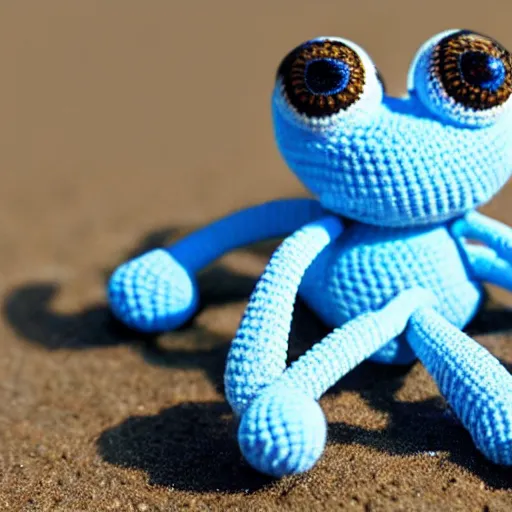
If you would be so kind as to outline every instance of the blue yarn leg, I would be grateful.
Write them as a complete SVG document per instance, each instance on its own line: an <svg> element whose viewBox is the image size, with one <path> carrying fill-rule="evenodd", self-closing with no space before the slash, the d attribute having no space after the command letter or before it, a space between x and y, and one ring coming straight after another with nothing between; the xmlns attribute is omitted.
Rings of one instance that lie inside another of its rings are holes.
<svg viewBox="0 0 512 512"><path fill-rule="evenodd" d="M453 410L470 433L478 449L493 462L504 465L512 465L512 377L499 361L484 348L447 321L431 308L422 308L413 313L406 331L409 343L434 379Z"/></svg>
<svg viewBox="0 0 512 512"><path fill-rule="evenodd" d="M278 477L288 474L303 472L311 468L322 454L326 440L326 421L317 400L344 375L404 331L411 313L417 308L435 301L434 297L424 290L418 288L405 291L381 310L361 315L335 330L301 357L259 394L245 411L239 427L238 438L241 450L247 461L258 471Z"/></svg>
<svg viewBox="0 0 512 512"><path fill-rule="evenodd" d="M241 414L260 390L281 375L286 367L288 339L296 296L303 275L316 256L332 241L338 237L342 230L341 219L329 216L309 224L294 233L281 244L271 258L252 294L238 330L230 348L228 355L224 378L226 397L236 414Z"/></svg>
<svg viewBox="0 0 512 512"><path fill-rule="evenodd" d="M472 273L477 280L487 282L501 287L512 292L512 265L498 256L494 250L487 247L476 245L464 244L464 249L470 265Z"/></svg>
<svg viewBox="0 0 512 512"><path fill-rule="evenodd" d="M111 276L108 287L108 296L111 308L116 317L130 327L145 332L155 332L174 329L186 322L196 311L198 303L198 293L195 274L203 268L225 253L236 248L269 238L284 236L322 215L323 211L318 201L306 199L291 199L274 201L236 212L203 228L165 249L156 249L123 264Z"/></svg>

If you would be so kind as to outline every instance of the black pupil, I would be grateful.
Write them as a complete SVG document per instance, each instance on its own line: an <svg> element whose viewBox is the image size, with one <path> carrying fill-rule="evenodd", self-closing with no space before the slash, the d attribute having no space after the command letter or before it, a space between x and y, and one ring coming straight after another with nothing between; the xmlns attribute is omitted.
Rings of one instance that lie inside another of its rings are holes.
<svg viewBox="0 0 512 512"><path fill-rule="evenodd" d="M347 71L346 67L343 63L334 61L330 59L319 59L309 63L306 70L305 77L305 81L309 90L314 94L331 94L344 88L347 81Z"/></svg>
<svg viewBox="0 0 512 512"><path fill-rule="evenodd" d="M488 88L492 89L497 88L503 83L504 77L504 66L500 59L487 54L483 52L472 52L470 51L463 54L460 58L460 69L463 76L464 80L474 86Z"/></svg>

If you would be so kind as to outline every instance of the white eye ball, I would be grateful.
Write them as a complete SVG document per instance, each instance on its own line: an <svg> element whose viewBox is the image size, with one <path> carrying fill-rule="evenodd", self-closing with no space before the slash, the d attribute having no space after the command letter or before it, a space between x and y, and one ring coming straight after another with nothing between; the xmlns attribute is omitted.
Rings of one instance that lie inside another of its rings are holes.
<svg viewBox="0 0 512 512"><path fill-rule="evenodd" d="M354 44L339 38L320 38L303 43L290 52L282 61L278 69L276 79L282 98L294 113L308 124L328 125L334 120L346 114L356 112L380 102L382 98L382 86L379 81L375 67L365 52Z"/></svg>
<svg viewBox="0 0 512 512"><path fill-rule="evenodd" d="M419 50L410 73L410 84L426 107L436 115L463 125L474 126L485 126L491 124L506 111L511 109L512 101L512 58L508 51L496 41L486 36L466 30L459 30L440 34L431 39Z"/></svg>

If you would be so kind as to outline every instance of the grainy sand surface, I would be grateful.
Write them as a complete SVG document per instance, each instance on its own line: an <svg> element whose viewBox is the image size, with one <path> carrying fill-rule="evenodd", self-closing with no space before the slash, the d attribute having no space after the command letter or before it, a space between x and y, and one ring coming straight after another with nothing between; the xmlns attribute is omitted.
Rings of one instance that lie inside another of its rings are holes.
<svg viewBox="0 0 512 512"><path fill-rule="evenodd" d="M404 92L407 67L417 47L432 34L450 27L472 28L494 36L512 50L511 2L301 1L88 1L45 1L1 2L0 6L0 295L0 510L108 511L227 510L512 511L512 472L489 464L476 452L468 435L447 412L434 384L420 364L401 370L366 364L354 371L321 401L329 422L329 443L317 468L302 476L271 481L258 475L242 462L234 437L234 426L222 392L222 373L227 350L249 294L274 245L264 244L227 256L201 277L204 307L191 324L180 331L149 339L122 329L109 316L104 297L104 282L115 266L131 256L164 243L235 208L273 198L306 193L278 156L273 142L268 101L278 60L297 43L316 35L340 35L358 42L373 56L394 95ZM480 342L512 366L512 316L510 295L494 293L494 309L483 313L471 329ZM326 329L299 303L293 330L292 357L324 334ZM485 210L512 225L512 190L509 185Z"/></svg>

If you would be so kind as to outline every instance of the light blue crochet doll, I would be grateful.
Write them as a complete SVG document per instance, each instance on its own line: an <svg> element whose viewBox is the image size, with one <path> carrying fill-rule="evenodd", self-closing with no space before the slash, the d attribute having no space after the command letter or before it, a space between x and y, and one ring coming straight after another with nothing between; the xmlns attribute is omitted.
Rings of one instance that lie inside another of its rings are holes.
<svg viewBox="0 0 512 512"><path fill-rule="evenodd" d="M352 42L338 38L318 38L300 45L285 58L278 70L272 102L275 137L283 158L316 199L279 200L236 212L194 233L168 248L155 250L120 266L109 280L109 298L113 312L124 324L144 332L172 330L192 317L199 301L195 273L229 250L264 239L287 236L272 257L255 288L229 352L225 374L225 392L233 411L240 419L238 438L243 457L257 470L276 477L309 470L322 454L326 440L326 421L317 400L345 374L366 359L393 364L407 364L419 357L482 454L497 464L512 465L512 378L495 357L461 331L479 308L483 295L483 280L512 290L512 229L475 212L506 184L512 170L512 56L497 41L470 31L451 30L431 38L418 52L409 74L408 97L395 98L385 95L378 73L367 54ZM286 364L289 331L297 293L334 330L288 368ZM483 245L469 245L468 240L479 240Z"/></svg>

